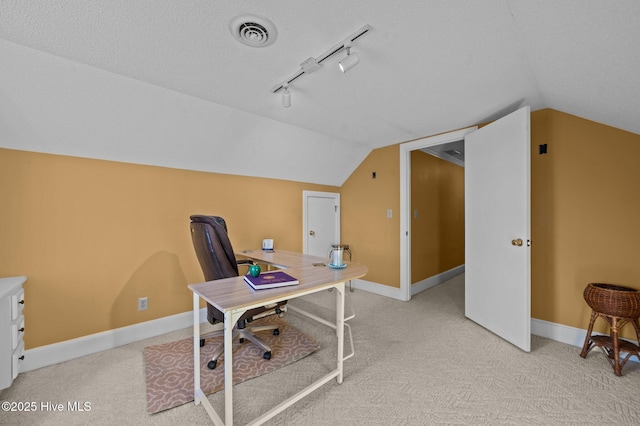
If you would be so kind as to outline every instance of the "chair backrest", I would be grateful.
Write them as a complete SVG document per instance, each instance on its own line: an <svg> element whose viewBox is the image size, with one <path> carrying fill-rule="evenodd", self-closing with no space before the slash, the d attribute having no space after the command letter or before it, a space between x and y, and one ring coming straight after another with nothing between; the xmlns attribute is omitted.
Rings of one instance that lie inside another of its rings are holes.
<svg viewBox="0 0 640 426"><path fill-rule="evenodd" d="M238 268L234 252L230 241L228 237L226 224L223 218L216 216L192 215L190 227L193 244L206 281L210 281L239 275Z"/></svg>

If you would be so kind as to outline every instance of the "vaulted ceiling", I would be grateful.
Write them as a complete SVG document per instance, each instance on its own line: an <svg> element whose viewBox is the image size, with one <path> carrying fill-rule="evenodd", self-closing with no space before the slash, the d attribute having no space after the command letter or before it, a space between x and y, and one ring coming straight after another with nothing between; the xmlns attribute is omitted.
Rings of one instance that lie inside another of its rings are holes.
<svg viewBox="0 0 640 426"><path fill-rule="evenodd" d="M73 77L80 90L90 90L82 82L90 73L104 72L190 97L180 108L193 108L196 119L211 104L217 118L235 110L263 129L277 152L291 152L294 142L305 147L298 153L338 177L325 179L303 167L290 175L259 173L265 175L339 185L369 150L484 122L528 104L532 110L551 108L640 134L640 2L633 0L499 0L478 2L442 0L405 1L267 0L230 1L184 0L63 0L51 1L1 0L0 7L0 47L14 62L0 64L6 82L1 84L0 127L26 141L26 133L7 124L8 119L28 120L30 104L22 103L31 86L63 68L79 73ZM302 62L311 57L316 58L368 23L372 29L352 43L361 63L344 74L336 66L345 53L341 51L323 61L317 71L302 76L290 84L291 107L283 107L280 94L273 94L271 89L298 71ZM269 47L251 47L239 42L229 31L233 19L247 13L268 19L274 24L278 35ZM190 139L207 138L203 134L173 142L164 140L162 151L152 144L160 138L135 138L136 149L155 151L148 163L189 168L190 159L186 156L175 164L161 155L177 157L169 144L177 143L194 157L202 156L203 146L230 143L229 138L213 138L190 147ZM98 156L119 150L116 144L88 156ZM294 140L290 145L278 145L277 133ZM8 86L7 78L25 86L19 91ZM32 62L27 56L44 54L49 58ZM23 109L21 117L12 117L16 104ZM15 142L4 140L1 146L18 147ZM194 169L208 169L193 158ZM27 70L38 64L45 64L41 70ZM230 153L230 158L242 158L240 153ZM33 73L33 82L23 75ZM151 94L149 104L157 103Z"/></svg>

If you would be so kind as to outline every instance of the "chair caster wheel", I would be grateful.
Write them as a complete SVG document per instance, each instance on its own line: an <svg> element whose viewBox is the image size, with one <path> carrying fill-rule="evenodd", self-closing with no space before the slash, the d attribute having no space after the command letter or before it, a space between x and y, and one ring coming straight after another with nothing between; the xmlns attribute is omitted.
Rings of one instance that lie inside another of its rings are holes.
<svg viewBox="0 0 640 426"><path fill-rule="evenodd" d="M217 365L217 360L212 360L208 362L207 367L211 370L215 369Z"/></svg>
<svg viewBox="0 0 640 426"><path fill-rule="evenodd" d="M240 338L239 341L239 343L244 343L245 338L244 340L244 338Z"/></svg>
<svg viewBox="0 0 640 426"><path fill-rule="evenodd" d="M200 345L200 347L204 347L205 343L205 339L200 339L199 347Z"/></svg>
<svg viewBox="0 0 640 426"><path fill-rule="evenodd" d="M268 360L272 359L271 358L271 353L270 351L263 353L263 359Z"/></svg>
<svg viewBox="0 0 640 426"><path fill-rule="evenodd" d="M274 336L278 336L280 334L279 329L274 329L272 333Z"/></svg>

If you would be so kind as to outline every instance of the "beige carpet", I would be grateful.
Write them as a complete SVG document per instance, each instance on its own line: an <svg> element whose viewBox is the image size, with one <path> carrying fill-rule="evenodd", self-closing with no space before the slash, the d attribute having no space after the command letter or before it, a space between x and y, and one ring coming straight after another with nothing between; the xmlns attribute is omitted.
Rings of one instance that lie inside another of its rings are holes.
<svg viewBox="0 0 640 426"><path fill-rule="evenodd" d="M640 425L640 363L628 362L622 377L616 377L602 352L594 351L585 359L579 357L580 348L533 335L531 353L522 352L466 318L464 314L464 279L462 275L417 295L406 303L358 290L346 293L357 315L350 322L355 342L356 355L345 362L344 382L339 385L333 380L267 422L267 426L346 426L359 425L390 426L457 425ZM143 351L147 346L189 338L192 328L178 331L19 375L11 388L0 391L0 401L50 401L64 404L68 401L91 401L91 411L81 413L68 411L0 412L0 424L13 426L126 425L145 426L212 425L205 408L189 403L154 414L147 414ZM234 419L237 424L246 424L336 367L335 330L288 311L285 320L320 343L320 349L298 361L234 387ZM331 319L334 312L323 307L333 305L334 294L327 292L308 296L304 302L297 299L288 302ZM224 413L224 392L215 392L207 398L219 413ZM588 325L589 311L585 308L584 329Z"/></svg>
<svg viewBox="0 0 640 426"><path fill-rule="evenodd" d="M147 413L156 413L193 401L194 390L193 381L193 338L185 338L177 341L145 347L144 354L147 406ZM274 337L271 331L265 331L258 334L272 349L272 357L269 361L262 358L263 350L251 342L240 343L236 341L233 347L234 385L274 371L311 354L319 348L318 343L278 317L270 317L253 322L254 326L270 323L280 323L280 334ZM212 370L206 367L214 352L224 342L222 337L207 339L205 346L201 348L200 354L201 388L207 396L224 388L224 356L220 358L217 368Z"/></svg>

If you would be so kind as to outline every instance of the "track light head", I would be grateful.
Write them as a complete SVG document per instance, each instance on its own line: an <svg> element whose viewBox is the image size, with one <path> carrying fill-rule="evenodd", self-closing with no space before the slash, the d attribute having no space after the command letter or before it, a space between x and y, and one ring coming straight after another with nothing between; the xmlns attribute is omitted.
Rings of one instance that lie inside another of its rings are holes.
<svg viewBox="0 0 640 426"><path fill-rule="evenodd" d="M283 84L282 102L283 106L288 108L291 104L291 97L290 93L288 89L288 83L284 83L286 84Z"/></svg>
<svg viewBox="0 0 640 426"><path fill-rule="evenodd" d="M346 50L346 57L342 59L339 63L340 70L344 73L351 69L359 63L359 58L357 53L351 51L351 42L347 42L343 45Z"/></svg>

